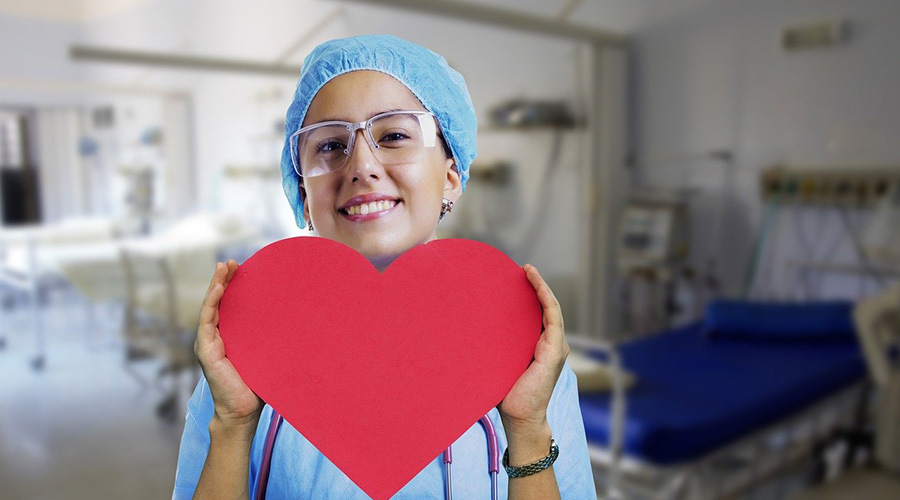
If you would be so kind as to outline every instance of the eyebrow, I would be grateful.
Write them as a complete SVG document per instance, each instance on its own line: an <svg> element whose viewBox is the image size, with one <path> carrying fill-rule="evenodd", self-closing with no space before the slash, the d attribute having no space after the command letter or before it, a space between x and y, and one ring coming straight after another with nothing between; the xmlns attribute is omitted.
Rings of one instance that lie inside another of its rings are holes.
<svg viewBox="0 0 900 500"><path fill-rule="evenodd" d="M401 111L415 111L401 108L395 108L391 109L382 111L373 114L368 118L382 114L390 112ZM316 123L331 121L342 121L346 122L349 121L336 117L329 117L322 120L315 122Z"/></svg>

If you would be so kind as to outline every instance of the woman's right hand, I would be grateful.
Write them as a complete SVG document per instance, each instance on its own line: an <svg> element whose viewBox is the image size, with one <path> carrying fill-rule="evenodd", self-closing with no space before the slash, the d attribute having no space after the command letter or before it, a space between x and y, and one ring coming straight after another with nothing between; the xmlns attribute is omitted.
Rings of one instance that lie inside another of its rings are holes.
<svg viewBox="0 0 900 500"><path fill-rule="evenodd" d="M248 387L225 354L225 347L218 328L219 314L219 305L226 288L238 269L238 263L232 259L225 263L218 262L201 308L199 324L194 350L199 360L200 365L209 385L215 408L214 420L226 427L255 427L264 404L262 400Z"/></svg>

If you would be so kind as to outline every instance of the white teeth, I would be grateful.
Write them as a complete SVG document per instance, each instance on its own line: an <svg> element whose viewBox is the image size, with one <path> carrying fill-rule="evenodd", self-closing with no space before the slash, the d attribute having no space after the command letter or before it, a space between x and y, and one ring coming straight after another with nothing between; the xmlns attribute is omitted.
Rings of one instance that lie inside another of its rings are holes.
<svg viewBox="0 0 900 500"><path fill-rule="evenodd" d="M388 210L396 206L397 201L389 200L382 201L372 202L369 203L351 206L345 209L348 215L365 215L372 213Z"/></svg>

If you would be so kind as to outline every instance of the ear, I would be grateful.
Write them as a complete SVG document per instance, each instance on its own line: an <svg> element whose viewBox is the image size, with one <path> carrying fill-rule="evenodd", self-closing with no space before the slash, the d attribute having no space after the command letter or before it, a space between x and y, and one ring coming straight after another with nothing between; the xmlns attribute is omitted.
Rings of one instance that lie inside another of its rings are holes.
<svg viewBox="0 0 900 500"><path fill-rule="evenodd" d="M447 159L445 164L446 170L446 176L443 193L443 197L454 203L458 200L462 193L462 185L461 178L458 172L454 159L452 157Z"/></svg>
<svg viewBox="0 0 900 500"><path fill-rule="evenodd" d="M305 189L301 183L299 186L299 194L300 200L303 206L303 217L306 222L308 227L310 219L309 205L307 202L307 195Z"/></svg>

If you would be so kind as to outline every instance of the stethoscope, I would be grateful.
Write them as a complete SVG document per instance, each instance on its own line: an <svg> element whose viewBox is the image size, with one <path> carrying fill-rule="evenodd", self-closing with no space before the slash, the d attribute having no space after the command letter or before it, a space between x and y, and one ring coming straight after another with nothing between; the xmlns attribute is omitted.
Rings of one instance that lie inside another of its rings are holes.
<svg viewBox="0 0 900 500"><path fill-rule="evenodd" d="M276 436L284 418L274 408L271 418L266 437L259 474L256 499L265 500L268 479ZM485 415L479 421L483 428L487 439L488 457L488 466L491 484L491 500L498 500L498 475L500 467L499 443L495 429L491 420ZM446 473L445 494L445 500L452 500L451 483L452 445L442 453L442 460L445 466Z"/></svg>

